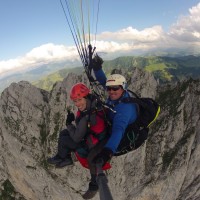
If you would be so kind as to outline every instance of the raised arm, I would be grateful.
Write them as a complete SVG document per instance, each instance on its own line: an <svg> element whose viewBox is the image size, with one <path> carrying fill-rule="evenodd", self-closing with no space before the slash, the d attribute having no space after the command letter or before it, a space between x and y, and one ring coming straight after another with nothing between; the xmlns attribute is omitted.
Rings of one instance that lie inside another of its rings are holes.
<svg viewBox="0 0 200 200"><path fill-rule="evenodd" d="M94 73L95 76L98 82L105 88L106 82L106 77L104 71L102 70L102 66L103 62L102 58L101 58L97 55L93 58L93 62L92 66Z"/></svg>

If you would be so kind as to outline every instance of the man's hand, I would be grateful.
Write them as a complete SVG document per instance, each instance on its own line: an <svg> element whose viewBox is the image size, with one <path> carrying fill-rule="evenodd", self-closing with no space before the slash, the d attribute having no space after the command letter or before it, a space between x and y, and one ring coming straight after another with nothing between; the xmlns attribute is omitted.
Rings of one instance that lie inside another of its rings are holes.
<svg viewBox="0 0 200 200"><path fill-rule="evenodd" d="M102 164L103 167L106 163L107 162L112 158L113 154L112 150L111 150L108 148L103 148L102 150L93 160L94 163L99 163L103 162L103 166Z"/></svg>
<svg viewBox="0 0 200 200"><path fill-rule="evenodd" d="M71 124L75 119L75 117L73 113L69 110L66 112L68 112L66 122L66 126Z"/></svg>
<svg viewBox="0 0 200 200"><path fill-rule="evenodd" d="M102 68L102 65L104 61L103 60L103 59L96 54L94 58L92 60L92 67L94 71L97 71Z"/></svg>

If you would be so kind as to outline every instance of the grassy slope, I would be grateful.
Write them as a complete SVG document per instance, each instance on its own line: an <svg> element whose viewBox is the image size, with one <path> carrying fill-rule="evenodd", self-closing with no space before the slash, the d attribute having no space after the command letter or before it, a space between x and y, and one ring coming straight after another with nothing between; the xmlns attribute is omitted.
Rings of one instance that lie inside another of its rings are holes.
<svg viewBox="0 0 200 200"><path fill-rule="evenodd" d="M80 74L82 73L83 69L82 67L76 67L78 68L64 69L60 70L56 72L44 77L38 81L33 82L32 84L36 86L45 90L50 91L55 82L60 81L61 81L71 72L75 73Z"/></svg>

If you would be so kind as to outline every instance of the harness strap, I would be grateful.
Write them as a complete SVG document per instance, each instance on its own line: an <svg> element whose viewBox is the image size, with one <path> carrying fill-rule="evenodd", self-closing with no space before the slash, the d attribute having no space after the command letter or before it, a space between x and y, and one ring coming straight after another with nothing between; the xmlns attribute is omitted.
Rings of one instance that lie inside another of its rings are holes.
<svg viewBox="0 0 200 200"><path fill-rule="evenodd" d="M109 133L108 135L106 130L105 132L105 130L97 134L93 131L91 130L89 130L88 135L91 135L100 141L109 135Z"/></svg>

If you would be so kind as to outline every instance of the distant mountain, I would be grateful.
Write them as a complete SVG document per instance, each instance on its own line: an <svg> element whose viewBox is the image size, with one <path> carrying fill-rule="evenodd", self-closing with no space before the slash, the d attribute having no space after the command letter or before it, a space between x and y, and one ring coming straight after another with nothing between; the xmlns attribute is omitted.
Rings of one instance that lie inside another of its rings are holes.
<svg viewBox="0 0 200 200"><path fill-rule="evenodd" d="M39 65L28 70L22 70L24 71L10 73L9 75L5 76L2 78L0 78L0 93L13 82L18 82L22 80L23 80L31 82L37 81L51 74L63 69L68 69L80 66L80 63L76 61L69 62L69 60L66 64L66 62L57 62Z"/></svg>
<svg viewBox="0 0 200 200"><path fill-rule="evenodd" d="M125 56L116 58L112 60L104 61L103 66L104 71L108 74L114 69L129 68L129 72L135 67L151 72L155 77L155 78L160 80L160 83L175 81L184 79L187 77L198 78L200 75L200 55L198 56L191 55L187 56L177 56L176 58L174 53L173 57L169 56ZM0 92L5 88L9 86L13 82L18 82L24 80L31 82L37 87L50 91L53 85L57 81L62 81L66 77L68 73L73 72L80 75L84 71L83 67L76 67L81 65L77 62L65 63L67 62L57 63L53 63L40 66L34 68L28 71L25 71L21 73L16 73L1 79L0 80Z"/></svg>
<svg viewBox="0 0 200 200"><path fill-rule="evenodd" d="M155 78L159 79L162 82L181 80L187 77L198 78L200 75L200 56L196 56L190 55L192 56L174 57L153 56L143 57L135 57L133 56L119 57L111 61L105 62L104 65L104 69L107 73L115 68L117 69L124 68L130 68L134 67L141 68L154 74Z"/></svg>
<svg viewBox="0 0 200 200"><path fill-rule="evenodd" d="M77 68L63 69L49 75L44 77L41 79L37 81L32 82L32 84L38 87L39 88L41 88L45 90L49 91L51 90L53 85L58 81L61 81L71 72L78 74L84 73L83 72L83 68L81 67L75 67Z"/></svg>
<svg viewBox="0 0 200 200"><path fill-rule="evenodd" d="M133 70L134 67L142 69L149 72L153 73L154 77L162 83L180 80L182 80L188 77L196 78L200 77L200 56L196 56L190 55L192 56L173 57L155 56L142 57L138 56L127 56L119 57L115 59L108 61L104 61L103 66L104 71L108 74L113 70L116 69L129 68L129 71ZM79 68L67 69L63 69L40 79L39 81L35 81L33 84L38 87L47 90L51 90L53 85L56 81L62 81L66 77L68 73L73 72L79 74L83 72L83 67L77 67Z"/></svg>

